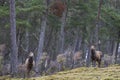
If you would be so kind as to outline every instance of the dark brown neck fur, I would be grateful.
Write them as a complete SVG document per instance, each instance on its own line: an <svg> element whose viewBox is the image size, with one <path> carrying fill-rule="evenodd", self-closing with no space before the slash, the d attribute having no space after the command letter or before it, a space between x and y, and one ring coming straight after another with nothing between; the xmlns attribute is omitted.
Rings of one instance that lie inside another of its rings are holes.
<svg viewBox="0 0 120 80"><path fill-rule="evenodd" d="M92 61L96 60L96 56L95 49L91 49L91 57Z"/></svg>
<svg viewBox="0 0 120 80"><path fill-rule="evenodd" d="M93 49L91 49L91 56L95 56L95 50Z"/></svg>
<svg viewBox="0 0 120 80"><path fill-rule="evenodd" d="M28 62L28 66L27 67L28 71L32 71L31 70L33 67L33 57L29 57Z"/></svg>

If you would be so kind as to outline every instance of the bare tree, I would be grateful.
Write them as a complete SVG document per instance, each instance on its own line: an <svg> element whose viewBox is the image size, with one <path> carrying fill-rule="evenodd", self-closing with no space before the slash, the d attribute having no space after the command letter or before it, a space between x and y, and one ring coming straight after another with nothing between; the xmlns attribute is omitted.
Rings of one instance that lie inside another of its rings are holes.
<svg viewBox="0 0 120 80"><path fill-rule="evenodd" d="M11 75L14 77L17 72L17 68L18 58L18 50L16 42L16 18L15 5L15 0L10 0L10 19L11 33L10 31L11 35L10 33L11 39L11 57L10 55L11 63Z"/></svg>
<svg viewBox="0 0 120 80"><path fill-rule="evenodd" d="M36 76L37 76L39 72L39 63L41 59L43 51L44 40L46 27L47 27L47 15L48 11L46 9L46 11L43 15L42 17L41 28L39 39L38 49L36 57L36 68L35 66ZM45 0L46 6L48 6L49 0Z"/></svg>

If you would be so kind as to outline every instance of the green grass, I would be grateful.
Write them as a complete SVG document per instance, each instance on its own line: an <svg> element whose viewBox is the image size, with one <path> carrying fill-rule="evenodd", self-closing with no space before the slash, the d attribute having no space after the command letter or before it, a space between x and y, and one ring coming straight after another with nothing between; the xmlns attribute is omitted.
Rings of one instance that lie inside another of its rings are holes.
<svg viewBox="0 0 120 80"><path fill-rule="evenodd" d="M53 75L44 76L40 77L36 77L29 79L13 79L7 78L3 80L120 80L120 67L119 65L115 65L113 66L112 66L104 68L99 68L91 67L87 68L89 67L84 67L78 68L71 70L59 72Z"/></svg>

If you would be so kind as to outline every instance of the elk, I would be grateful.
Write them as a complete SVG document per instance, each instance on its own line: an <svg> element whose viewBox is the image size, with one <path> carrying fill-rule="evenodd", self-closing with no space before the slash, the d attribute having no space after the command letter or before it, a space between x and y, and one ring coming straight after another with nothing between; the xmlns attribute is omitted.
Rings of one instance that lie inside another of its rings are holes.
<svg viewBox="0 0 120 80"><path fill-rule="evenodd" d="M91 47L91 57L92 63L96 62L95 63L97 62L98 63L98 67L100 67L101 63L102 53L101 51L96 51L95 46L93 44Z"/></svg>
<svg viewBox="0 0 120 80"><path fill-rule="evenodd" d="M66 61L66 55L64 54L58 54L57 57L57 61L59 64L59 71L63 70L63 66L65 65Z"/></svg>
<svg viewBox="0 0 120 80"><path fill-rule="evenodd" d="M30 56L26 59L25 63L27 68L27 75L29 75L30 71L31 71L35 64L34 59L33 60L34 55L31 51L29 55Z"/></svg>
<svg viewBox="0 0 120 80"><path fill-rule="evenodd" d="M76 52L73 56L73 58L74 64L80 60L82 56L82 51L80 51Z"/></svg>
<svg viewBox="0 0 120 80"><path fill-rule="evenodd" d="M18 67L18 69L19 71L25 73L23 74L27 74L28 77L30 73L30 72L33 68L35 64L34 59L33 60L34 55L33 52L30 52L30 53L24 64L20 64Z"/></svg>

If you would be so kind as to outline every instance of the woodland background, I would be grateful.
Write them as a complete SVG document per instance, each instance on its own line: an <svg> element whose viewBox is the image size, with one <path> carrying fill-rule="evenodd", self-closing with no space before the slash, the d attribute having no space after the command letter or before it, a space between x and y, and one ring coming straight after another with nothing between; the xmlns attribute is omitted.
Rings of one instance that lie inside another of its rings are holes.
<svg viewBox="0 0 120 80"><path fill-rule="evenodd" d="M69 69L82 66L89 66L91 65L90 60L90 47L92 44L96 45L96 49L102 51L104 55L103 60L103 66L107 66L111 64L120 63L120 50L119 46L120 38L120 0L0 0L0 55L0 71L1 75L11 74L14 75L17 73L17 64L23 64L28 55L31 50L34 54L34 58L37 65L36 64L35 70L37 70L40 74L41 75L45 73L50 74L51 74L57 71ZM78 57L80 58L74 58L75 53L79 51L81 53ZM15 1L15 6L10 7L10 3L12 6L14 3ZM13 22L11 21L12 15L14 19ZM46 60L48 60L47 64ZM15 12L14 10L15 7Z"/></svg>

